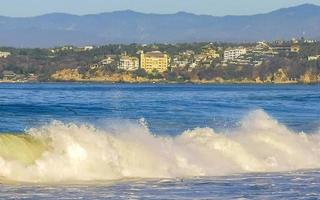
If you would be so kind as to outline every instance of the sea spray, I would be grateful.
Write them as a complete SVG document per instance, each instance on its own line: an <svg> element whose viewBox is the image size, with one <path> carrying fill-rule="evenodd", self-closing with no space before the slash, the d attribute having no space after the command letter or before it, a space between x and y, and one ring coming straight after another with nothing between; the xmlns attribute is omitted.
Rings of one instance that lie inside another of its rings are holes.
<svg viewBox="0 0 320 200"><path fill-rule="evenodd" d="M0 136L1 147L0 152L0 175L4 180L42 183L74 181L102 181L129 178L166 178L228 175L236 173L265 172L273 172L320 168L320 133L311 134L295 133L269 116L261 110L257 110L248 114L241 122L239 127L228 133L221 132L217 133L212 128L197 128L193 130L188 130L176 137L154 135L148 129L146 123L131 123L123 121L114 126L111 130L98 128L88 125L65 124L61 122L54 122L49 125L38 128L31 129L23 136L4 135Z"/></svg>

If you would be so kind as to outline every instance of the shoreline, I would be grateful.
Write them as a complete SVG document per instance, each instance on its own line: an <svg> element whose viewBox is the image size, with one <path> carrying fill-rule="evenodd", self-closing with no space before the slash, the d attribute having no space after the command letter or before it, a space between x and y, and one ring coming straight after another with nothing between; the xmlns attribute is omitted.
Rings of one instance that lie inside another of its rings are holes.
<svg viewBox="0 0 320 200"><path fill-rule="evenodd" d="M0 84L34 84L53 83L51 84L60 83L65 83L86 84L133 84L131 85L137 84L135 85L144 84L158 84L179 85L187 84L198 85L316 85L320 84L320 82L313 82L307 83L295 81L277 82L265 82L243 81L191 81L180 82L176 81L161 81L157 80L153 81L139 81L135 82L127 81L106 81L84 80L74 80L76 81L69 80L65 80L57 81L51 80L49 81L0 81Z"/></svg>

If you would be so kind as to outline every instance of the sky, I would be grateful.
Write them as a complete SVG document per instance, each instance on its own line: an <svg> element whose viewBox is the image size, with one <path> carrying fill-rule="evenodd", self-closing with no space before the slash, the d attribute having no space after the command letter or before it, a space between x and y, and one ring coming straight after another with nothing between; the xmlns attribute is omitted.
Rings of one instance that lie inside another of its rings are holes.
<svg viewBox="0 0 320 200"><path fill-rule="evenodd" d="M61 12L80 15L114 11L119 10L132 10L147 13L158 13L162 14L167 13L175 13L179 11L183 11L198 14L207 14L216 16L233 15L248 15L269 12L276 9L294 6L306 3L310 3L320 5L320 0L0 0L0 16L14 16L18 17L33 16L55 12Z"/></svg>

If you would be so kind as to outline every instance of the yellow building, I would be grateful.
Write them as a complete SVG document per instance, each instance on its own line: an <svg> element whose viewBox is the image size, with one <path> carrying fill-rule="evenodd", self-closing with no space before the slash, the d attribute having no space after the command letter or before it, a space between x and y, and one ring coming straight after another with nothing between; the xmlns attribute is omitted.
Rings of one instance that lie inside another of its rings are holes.
<svg viewBox="0 0 320 200"><path fill-rule="evenodd" d="M169 56L159 51L151 51L153 52L143 53L143 51L140 55L140 66L141 68L146 70L146 72L151 73L154 71L158 71L158 72L162 73L168 70Z"/></svg>

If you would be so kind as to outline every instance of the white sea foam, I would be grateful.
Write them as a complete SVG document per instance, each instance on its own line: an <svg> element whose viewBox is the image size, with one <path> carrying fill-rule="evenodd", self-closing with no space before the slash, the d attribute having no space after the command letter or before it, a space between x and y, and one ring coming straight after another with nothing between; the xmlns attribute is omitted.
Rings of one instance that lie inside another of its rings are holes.
<svg viewBox="0 0 320 200"><path fill-rule="evenodd" d="M186 131L177 137L170 137L156 136L149 132L145 124L122 123L110 132L86 125L64 124L56 121L50 125L35 129L29 130L26 136L18 136L7 135L0 136L0 176L5 180L29 182L50 182L116 180L126 178L169 178L184 177L229 175L235 173L260 172L273 172L320 168L320 133L308 134L292 132L262 111L258 110L251 113L242 120L240 128L228 133L216 133L212 128L198 128Z"/></svg>

